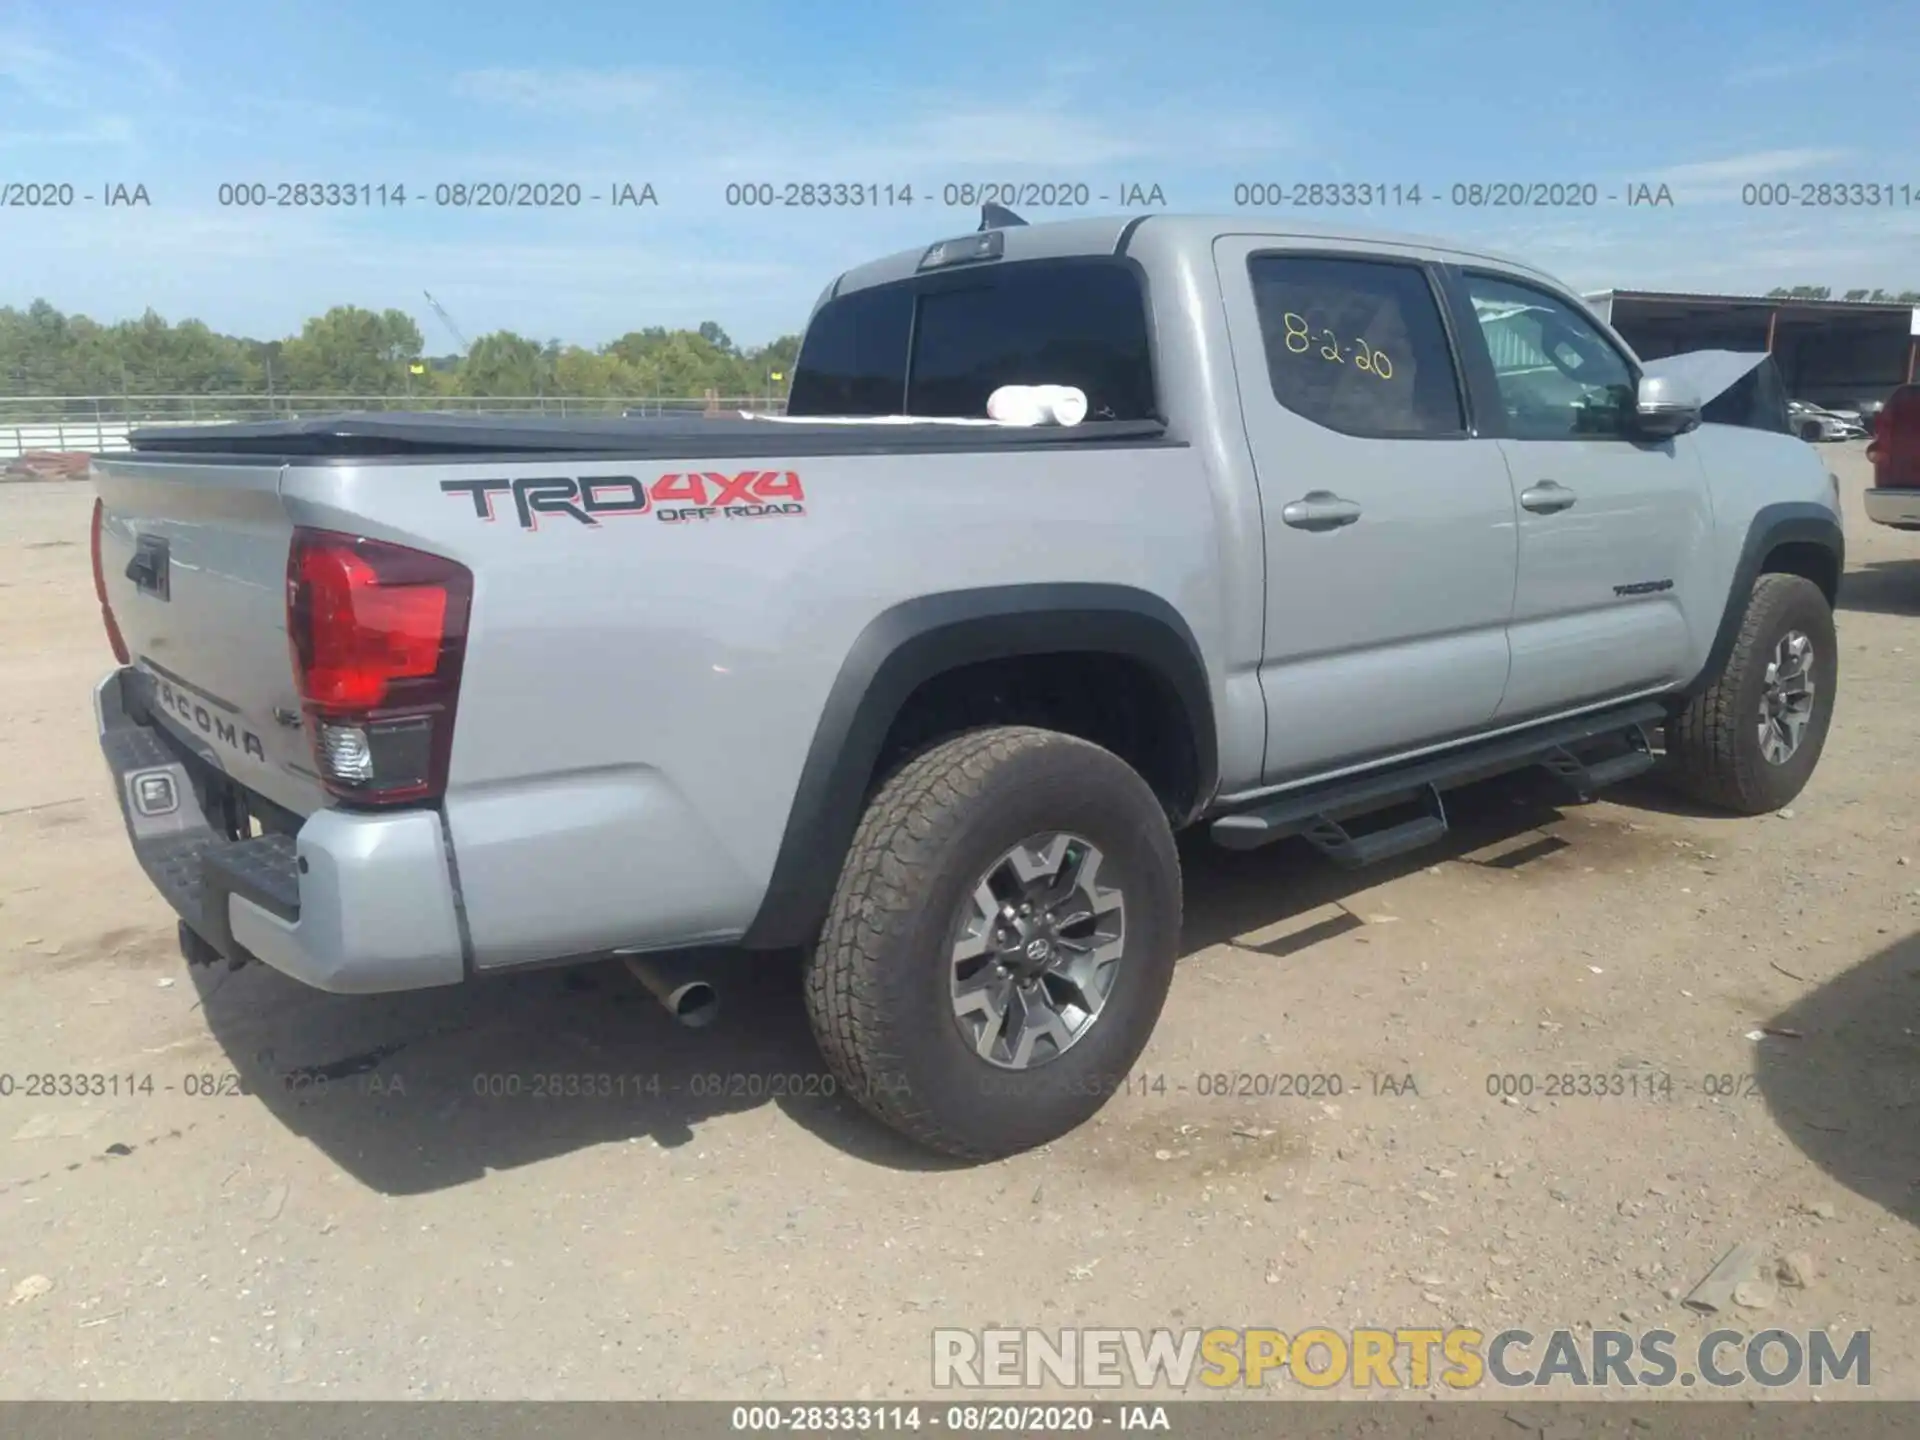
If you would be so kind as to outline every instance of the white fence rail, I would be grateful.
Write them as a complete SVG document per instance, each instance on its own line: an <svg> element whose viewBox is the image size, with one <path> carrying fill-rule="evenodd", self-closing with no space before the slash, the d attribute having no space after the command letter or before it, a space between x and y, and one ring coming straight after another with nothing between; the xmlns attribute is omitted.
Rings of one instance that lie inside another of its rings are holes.
<svg viewBox="0 0 1920 1440"><path fill-rule="evenodd" d="M353 411L422 411L453 413L637 416L718 412L726 415L743 410L777 413L784 408L784 396L711 396L580 397L564 396L500 397L301 395L255 395L0 397L0 463L35 451L100 453L129 449L128 432L141 427L260 421Z"/></svg>
<svg viewBox="0 0 1920 1440"><path fill-rule="evenodd" d="M123 422L60 422L49 424L14 426L0 425L0 461L16 459L34 452L74 453L99 453L129 450L129 431L139 427ZM213 424L219 421L170 421L169 424Z"/></svg>

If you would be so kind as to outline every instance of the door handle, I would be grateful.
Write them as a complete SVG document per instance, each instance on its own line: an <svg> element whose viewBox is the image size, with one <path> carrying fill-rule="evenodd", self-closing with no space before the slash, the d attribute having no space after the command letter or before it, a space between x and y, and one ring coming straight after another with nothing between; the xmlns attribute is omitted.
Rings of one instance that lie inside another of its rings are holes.
<svg viewBox="0 0 1920 1440"><path fill-rule="evenodd" d="M1538 514L1553 514L1575 506L1577 498L1575 493L1551 480L1544 480L1522 492L1519 498L1523 508Z"/></svg>
<svg viewBox="0 0 1920 1440"><path fill-rule="evenodd" d="M1361 516L1361 507L1355 502L1341 498L1329 491L1315 490L1283 506L1280 518L1290 527L1312 531L1323 531L1337 528L1356 522Z"/></svg>

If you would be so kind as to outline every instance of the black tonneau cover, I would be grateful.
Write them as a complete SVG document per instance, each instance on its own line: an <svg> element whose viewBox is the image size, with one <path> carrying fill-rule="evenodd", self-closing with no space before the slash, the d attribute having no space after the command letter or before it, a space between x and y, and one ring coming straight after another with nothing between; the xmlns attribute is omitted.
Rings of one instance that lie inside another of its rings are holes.
<svg viewBox="0 0 1920 1440"><path fill-rule="evenodd" d="M133 451L143 455L240 456L284 460L392 457L482 458L489 455L529 455L584 452L660 459L1001 450L1165 443L1165 425L1155 420L1089 422L1073 427L1045 426L1023 427L921 423L859 424L679 416L641 417L359 412L266 422L136 429L128 439Z"/></svg>

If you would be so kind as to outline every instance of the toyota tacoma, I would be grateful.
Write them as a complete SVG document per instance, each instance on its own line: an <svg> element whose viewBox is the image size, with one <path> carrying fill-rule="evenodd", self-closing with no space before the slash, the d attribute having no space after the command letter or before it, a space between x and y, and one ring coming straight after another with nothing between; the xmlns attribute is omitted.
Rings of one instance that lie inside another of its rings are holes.
<svg viewBox="0 0 1920 1440"><path fill-rule="evenodd" d="M1338 864L1369 863L1439 839L1452 786L1541 766L1583 794L1659 764L1696 798L1747 816L1784 806L1809 780L1833 714L1843 537L1826 468L1793 436L1703 421L1700 387L1637 355L1565 286L1527 264L1436 240L1253 219L1156 216L1027 225L1003 214L973 232L847 270L825 287L803 336L785 419L603 419L371 414L136 432L131 451L98 459L92 555L104 623L119 664L96 689L96 723L136 857L179 917L189 960L263 963L322 990L362 993L451 985L527 966L623 954L671 1005L698 1008L689 960L713 949L804 952L810 1021L833 1074L876 1116L926 1147L993 1158L1060 1137L1098 1110L1143 1050L1169 991L1182 927L1178 829L1242 850L1300 835ZM988 395L1022 384L1076 386L1089 402L1084 424L989 424Z"/></svg>

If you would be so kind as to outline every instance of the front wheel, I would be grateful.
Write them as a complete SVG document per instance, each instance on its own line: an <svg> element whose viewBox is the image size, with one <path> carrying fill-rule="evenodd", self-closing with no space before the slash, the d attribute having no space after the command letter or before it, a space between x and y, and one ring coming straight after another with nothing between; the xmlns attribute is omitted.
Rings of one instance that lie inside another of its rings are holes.
<svg viewBox="0 0 1920 1440"><path fill-rule="evenodd" d="M1060 733L1022 726L974 731L933 747L904 766L872 799L854 839L820 940L807 968L806 997L811 1026L832 1071L873 1115L924 1146L963 1159L992 1159L1052 1141L1090 1118L1123 1082L1161 1014L1177 955L1181 910L1180 867L1167 817L1145 780L1108 750Z"/></svg>
<svg viewBox="0 0 1920 1440"><path fill-rule="evenodd" d="M1737 638L1719 674L1669 722L1667 748L1673 777L1682 790L1708 803L1748 816L1773 811L1791 802L1808 782L1823 748L1835 701L1838 655L1832 611L1819 587L1799 576L1769 572L1756 580Z"/></svg>

